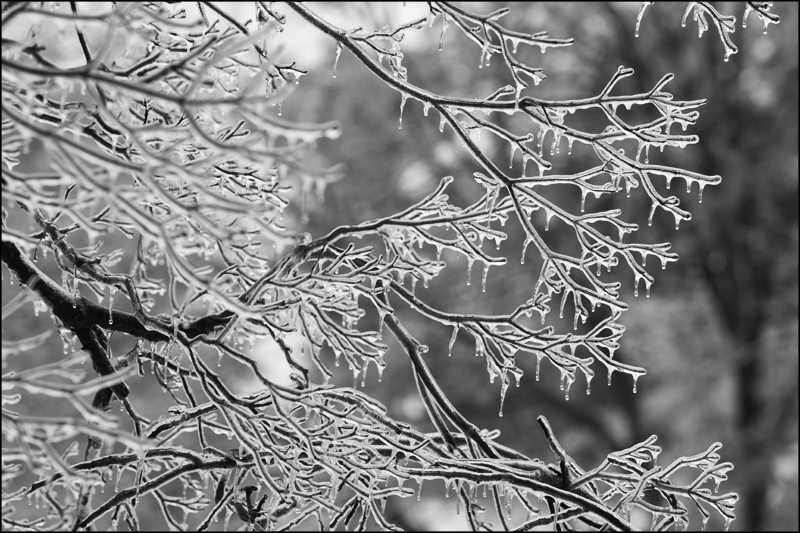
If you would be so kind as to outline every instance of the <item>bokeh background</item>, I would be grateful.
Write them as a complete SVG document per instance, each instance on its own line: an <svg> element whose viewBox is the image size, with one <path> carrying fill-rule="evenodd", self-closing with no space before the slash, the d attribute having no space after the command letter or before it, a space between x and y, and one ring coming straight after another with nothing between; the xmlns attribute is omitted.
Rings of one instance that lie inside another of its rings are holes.
<svg viewBox="0 0 800 533"><path fill-rule="evenodd" d="M741 494L733 530L798 530L798 6L783 2L774 7L782 21L765 35L755 16L733 36L740 52L724 63L722 44L713 28L699 40L693 22L680 26L685 4L660 3L648 9L638 39L634 32L638 3L513 3L504 23L522 32L547 31L554 37L575 37L573 47L531 53L525 58L544 69L549 78L527 94L558 99L596 95L621 64L637 72L620 91L646 91L668 71L677 75L668 87L677 99L709 99L692 131L700 136L700 144L658 155L664 163L723 177L722 185L706 189L701 206L695 193L677 192L695 215L676 232L672 218L657 216L647 233L655 241L671 241L681 260L657 274L650 298L633 298L631 280L624 278L630 310L622 317L627 329L618 358L649 369L634 395L629 381L618 379L608 388L601 374L587 397L578 382L567 402L554 369L543 365L541 381L534 381L535 361L520 361L526 373L519 388L510 388L499 418L499 384L490 385L483 360L473 357L473 344L460 337L452 358L446 357L450 331L403 313L413 333L430 347L427 362L453 403L478 426L501 430L500 442L549 461L551 455L535 420L546 414L567 451L585 468L598 464L606 454L658 434L663 462L705 450L712 441L723 442L722 457L736 465L726 488ZM449 132L439 133L437 116L424 117L420 104L409 100L398 130L400 97L344 52L333 76L334 44L290 16L288 30L273 42L310 72L283 105L283 118L307 121L340 120L343 137L320 146L320 158L345 164L345 178L327 188L324 198L305 213L293 212L294 228L319 237L334 227L392 214L425 196L445 174L457 177L451 197L463 206L479 192L468 177L478 168ZM439 20L433 27L404 41L405 65L412 83L449 95L486 96L509 81L500 61L478 70L480 50L451 27L438 50L441 28ZM451 265L447 275L419 293L440 308L462 312L505 313L530 296L539 268L516 263L523 235L512 227L504 250L510 265L490 271L486 293L466 284L466 263L458 257L444 257ZM410 365L392 342L383 381L368 380L364 389L387 405L391 415L430 430L414 386ZM396 524L409 529L463 529L467 524L439 483L426 483L421 500L397 501L387 509ZM426 7L411 3L331 4L312 7L344 27L377 27L424 16ZM591 210L624 206L631 220L645 226L650 204L636 195L586 204ZM31 309L3 321L4 337L21 338L43 329ZM264 372L278 375L285 370L273 347L261 344L253 348ZM40 363L62 353L57 338L34 355ZM588 154L578 151L562 163L573 170L586 168ZM717 3L721 11L741 17L745 3ZM507 151L487 142L484 148L498 160L507 162ZM245 391L249 376L222 367ZM471 7L488 13L502 4L485 2ZM140 404L147 415L162 412L165 406ZM4 302L14 295L4 284Z"/></svg>

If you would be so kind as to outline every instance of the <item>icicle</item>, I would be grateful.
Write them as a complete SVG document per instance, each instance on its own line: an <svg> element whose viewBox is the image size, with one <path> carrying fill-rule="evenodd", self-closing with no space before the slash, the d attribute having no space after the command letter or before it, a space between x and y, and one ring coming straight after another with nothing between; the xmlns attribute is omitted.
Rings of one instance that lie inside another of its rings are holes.
<svg viewBox="0 0 800 533"><path fill-rule="evenodd" d="M525 176L527 175L527 168L529 161L533 158L528 154L523 152L522 155L522 175Z"/></svg>
<svg viewBox="0 0 800 533"><path fill-rule="evenodd" d="M482 292L486 293L486 286L489 267L489 263L485 263L484 265L482 277Z"/></svg>
<svg viewBox="0 0 800 533"><path fill-rule="evenodd" d="M514 155L517 148L517 144L511 144L509 160L509 164L508 169L512 169L513 165Z"/></svg>
<svg viewBox="0 0 800 533"><path fill-rule="evenodd" d="M140 450L138 454L138 464L134 479L134 485L136 488L135 492L130 504L135 511L138 501L144 467L145 460L145 456L146 452L144 450Z"/></svg>
<svg viewBox="0 0 800 533"><path fill-rule="evenodd" d="M444 126L446 122L446 118L444 114L440 114L439 131L441 134L444 130Z"/></svg>
<svg viewBox="0 0 800 533"><path fill-rule="evenodd" d="M426 118L427 117L431 106L430 102L425 101L423 105L423 114Z"/></svg>
<svg viewBox="0 0 800 533"><path fill-rule="evenodd" d="M401 94L400 112L399 114L398 129L402 130L403 113L406 102L408 98L408 95L404 93Z"/></svg>
<svg viewBox="0 0 800 533"><path fill-rule="evenodd" d="M593 376L591 375L587 375L586 377L587 383L586 394L587 396L591 394L591 383Z"/></svg>
<svg viewBox="0 0 800 533"><path fill-rule="evenodd" d="M471 281L471 272L474 261L475 260L471 257L470 257L466 260L468 261L467 268L467 276L466 285L470 287Z"/></svg>
<svg viewBox="0 0 800 533"><path fill-rule="evenodd" d="M452 354L455 343L457 338L459 328L456 324L453 328L453 330L448 346L448 356L452 358Z"/></svg>
<svg viewBox="0 0 800 533"><path fill-rule="evenodd" d="M536 381L540 381L540 368L542 357L542 355L538 354L537 356L536 371L536 375L535 377Z"/></svg>
<svg viewBox="0 0 800 533"><path fill-rule="evenodd" d="M637 393L637 381L638 383L639 374L634 374L633 377L633 389L632 389L634 394Z"/></svg>
<svg viewBox="0 0 800 533"><path fill-rule="evenodd" d="M654 215L657 207L657 203L653 202L651 206L650 212L648 218L648 226L652 226L653 220Z"/></svg>
<svg viewBox="0 0 800 533"><path fill-rule="evenodd" d="M524 264L525 262L525 256L526 250L530 242L532 242L531 238L526 238L523 244L523 246L521 255L520 264Z"/></svg>
<svg viewBox="0 0 800 533"><path fill-rule="evenodd" d="M443 42L445 34L450 22L448 16L443 14L442 29L439 42L438 49L441 52L443 49Z"/></svg>
<svg viewBox="0 0 800 533"><path fill-rule="evenodd" d="M109 297L108 312L109 310L108 317L108 324L111 325L113 324L112 308L113 304L113 299L115 291L115 287L109 287Z"/></svg>
<svg viewBox="0 0 800 533"><path fill-rule="evenodd" d="M547 132L547 128L544 124L540 125L539 124L539 128L537 132L536 142L540 149L543 145L544 137L545 136Z"/></svg>
<svg viewBox="0 0 800 533"><path fill-rule="evenodd" d="M588 192L586 189L582 189L581 192L581 204L580 209L582 213L585 211L585 203Z"/></svg>
<svg viewBox="0 0 800 533"><path fill-rule="evenodd" d="M562 130L558 129L554 129L554 136L551 145L550 156L560 153L560 142L562 135Z"/></svg>
<svg viewBox="0 0 800 533"><path fill-rule="evenodd" d="M338 63L342 50L342 45L343 44L339 43L336 48L335 55L332 72L332 77L336 79L336 72Z"/></svg>
<svg viewBox="0 0 800 533"><path fill-rule="evenodd" d="M376 366L378 374L378 382L382 382L382 376L384 371L386 367L386 363L381 359L382 360L376 361Z"/></svg>
<svg viewBox="0 0 800 533"><path fill-rule="evenodd" d="M546 217L545 231L548 231L549 229L550 220L553 214L554 213L549 210L545 209L545 219Z"/></svg>
<svg viewBox="0 0 800 533"><path fill-rule="evenodd" d="M500 394L500 398L499 417L503 417L503 410L504 402L506 394L508 387L508 380L506 375L504 373L502 380L501 390Z"/></svg>
<svg viewBox="0 0 800 533"><path fill-rule="evenodd" d="M701 182L701 183L698 184L699 191L698 192L698 203L701 204L702 204L703 189L704 189L705 184Z"/></svg>
<svg viewBox="0 0 800 533"><path fill-rule="evenodd" d="M608 371L607 380L607 386L611 386L612 380L612 376L614 371L614 367L610 367L606 370Z"/></svg>
<svg viewBox="0 0 800 533"><path fill-rule="evenodd" d="M570 136L568 136L567 139L568 146L568 150L567 155L572 155L572 150L573 146L574 138Z"/></svg>
<svg viewBox="0 0 800 533"><path fill-rule="evenodd" d="M511 519L512 506L513 500L513 491L509 488L506 489L504 507L506 514L507 519Z"/></svg>

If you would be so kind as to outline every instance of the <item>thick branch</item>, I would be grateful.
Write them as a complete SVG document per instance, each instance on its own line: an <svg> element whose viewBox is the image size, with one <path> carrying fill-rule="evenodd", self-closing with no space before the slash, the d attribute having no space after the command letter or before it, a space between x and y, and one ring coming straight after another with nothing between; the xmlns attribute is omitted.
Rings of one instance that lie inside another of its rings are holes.
<svg viewBox="0 0 800 533"><path fill-rule="evenodd" d="M125 333L137 338L154 342L166 342L170 339L164 333L146 328L133 314L116 310L111 311L112 323L108 324L109 310L80 296L76 297L66 291L36 266L20 249L16 244L3 240L2 245L2 260L10 270L16 274L20 282L35 292L51 309L53 314L68 328L74 331L83 330L102 324L103 329ZM235 314L230 311L224 311L199 318L178 328L190 339L212 332L216 328L226 324Z"/></svg>

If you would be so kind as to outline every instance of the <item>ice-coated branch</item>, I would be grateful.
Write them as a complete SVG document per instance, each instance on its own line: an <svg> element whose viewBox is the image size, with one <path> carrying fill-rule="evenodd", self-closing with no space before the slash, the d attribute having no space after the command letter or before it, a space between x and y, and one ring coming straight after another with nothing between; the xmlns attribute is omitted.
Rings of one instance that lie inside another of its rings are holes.
<svg viewBox="0 0 800 533"><path fill-rule="evenodd" d="M688 2L681 21L681 26L686 27L690 14L697 27L698 37L700 37L713 26L716 31L723 46L724 54L723 58L726 63L732 56L738 53L738 48L733 41L733 35L736 29L737 18L733 15L723 15L711 2ZM763 24L763 33L767 34L769 24L779 24L780 16L770 11L774 3L770 1L747 2L745 4L744 12L741 18L743 28L747 28L747 20L753 12ZM635 36L639 36L640 27L646 11L648 7L655 4L654 1L642 2L636 21Z"/></svg>
<svg viewBox="0 0 800 533"><path fill-rule="evenodd" d="M719 447L657 467L655 438L613 454L589 472L576 465L545 418L539 420L557 465L527 456L500 443L499 432L481 428L459 411L430 369L430 359L468 351L485 358L488 376L501 382L500 410L512 377L520 385L522 357L548 362L558 370L565 399L581 374L588 394L598 367L630 376L634 387L646 369L614 359L624 329L619 318L628 307L622 283L608 277L623 273L649 295L655 265L677 260L668 243L645 242L626 208L599 208L597 201L637 193L652 207L648 223L661 211L677 223L691 218L691 210L667 192L674 180L701 191L721 178L664 164L657 153L699 142L690 131L705 100L681 100L667 90L672 73L640 93L621 91L632 68L610 68L605 88L576 99L539 98L535 91L547 75L522 59L521 49L563 49L574 40L508 29L505 8L484 14L447 2L429 2L427 17L375 29L336 27L311 4L255 2L249 7L207 3L123 3L89 9L81 3L22 3L3 4L2 101L2 261L19 287L2 314L49 311L63 344L63 358L4 374L4 498L3 528L35 529L140 529L137 507L146 498L171 530L208 529L237 520L254 529L394 527L384 510L390 499L420 496L423 481L438 480L457 494L472 529L530 530L542 526L630 530L630 508L649 512L656 530L687 523L688 501L707 519L712 512L732 521L735 494L718 495L705 485L724 481L732 465L720 462ZM438 116L441 135L451 135L477 166L471 174L445 177L419 201L390 216L334 228L323 236L296 235L310 200L321 200L326 186L342 176L341 168L322 165L312 151L343 133L335 122L299 123L283 116L282 106L308 71L278 52L272 40L298 20L334 42L336 63L344 52L400 96L400 114L411 100ZM411 77L403 62L405 36L428 31L441 20L440 49L448 26L481 50L478 69L500 58L508 82L485 97L439 94ZM525 297L500 314L480 314L441 308L422 287L448 280L456 257L467 263L466 286L479 269L481 294L512 257L530 265ZM380 381L395 341L412 365L414 384L434 430L427 434L391 417L384 406L360 391L373 365ZM26 364L53 336L46 332L3 342L3 358ZM707 2L692 2L687 9L702 30L713 23L730 51L732 23ZM450 336L449 351L435 354L403 321L410 314ZM261 339L276 347L269 353L290 368L287 385L266 374L250 348ZM55 399L72 415L37 416L18 408L28 394ZM222 365L242 365L258 391L243 394L232 385ZM139 385L146 380L162 393L160 413L145 415ZM49 509L46 518L21 519L8 512L27 498ZM452 192L464 181L476 182L481 192L462 204ZM749 2L746 13L776 24L767 2ZM560 158L583 154L584 168L563 171ZM588 129L579 118L590 113L603 118L603 129ZM74 44L75 58L53 52L61 39ZM353 388L340 384L342 362L353 375ZM483 147L482 134L502 148L496 153ZM550 237L558 225L569 245ZM511 246L514 224L522 245Z"/></svg>

